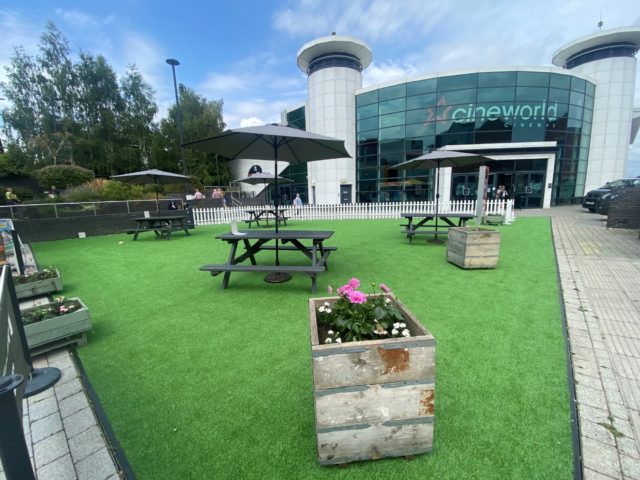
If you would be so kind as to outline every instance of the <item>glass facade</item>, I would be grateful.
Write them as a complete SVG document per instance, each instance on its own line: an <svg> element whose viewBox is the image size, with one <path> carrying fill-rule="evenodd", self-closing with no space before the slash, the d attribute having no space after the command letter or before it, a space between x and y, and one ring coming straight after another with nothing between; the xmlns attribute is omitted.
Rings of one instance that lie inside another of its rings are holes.
<svg viewBox="0 0 640 480"><path fill-rule="evenodd" d="M582 196L586 174L595 89L594 84L570 75L528 71L504 71L445 76L404 83L356 95L357 199L361 202L432 200L434 179L431 171L402 172L393 166L447 145L557 141L554 179L545 179L546 161L492 161L491 171L496 173L489 181L511 184L514 188L522 182L529 190L542 189L545 183L554 182L551 205L569 203ZM457 194L455 179L462 175L466 186L458 189L468 195L472 195L473 171L454 170L453 198Z"/></svg>
<svg viewBox="0 0 640 480"><path fill-rule="evenodd" d="M291 204L297 193L300 193L302 200L306 205L310 201L308 193L307 174L307 166L304 162L303 164L294 164L290 165L281 172L279 175L292 181L293 182L282 185L278 184L280 202L284 205ZM287 112L287 126L304 130L306 130L305 113L305 107L303 106L294 110ZM274 186L270 185L270 198L274 198Z"/></svg>

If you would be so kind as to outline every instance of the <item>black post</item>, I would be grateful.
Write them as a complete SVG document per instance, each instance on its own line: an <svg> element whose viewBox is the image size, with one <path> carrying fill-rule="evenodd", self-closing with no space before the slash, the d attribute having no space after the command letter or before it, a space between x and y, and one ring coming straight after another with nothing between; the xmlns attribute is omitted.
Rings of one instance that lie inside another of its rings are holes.
<svg viewBox="0 0 640 480"><path fill-rule="evenodd" d="M183 125L176 78L175 69L176 66L180 65L179 61L175 59L170 58L166 60L167 64L171 65L172 69L174 88L176 102L178 130L179 130L180 150L180 154L183 167L183 175L189 176L189 170L184 153L184 149L183 145L184 141L183 134ZM185 198L188 193L188 185L185 180Z"/></svg>
<svg viewBox="0 0 640 480"><path fill-rule="evenodd" d="M0 431L0 457L4 471L4 475L7 480L35 480L35 476L32 468L26 443L24 437L22 419L17 404L18 400L13 391L24 382L24 377L19 374L0 377L0 418L2 418L2 427Z"/></svg>
<svg viewBox="0 0 640 480"><path fill-rule="evenodd" d="M11 234L13 242L14 248L14 254L16 258L18 266L18 273L21 275L25 274L24 267L24 261L22 253L21 242L18 234L16 230L11 230Z"/></svg>

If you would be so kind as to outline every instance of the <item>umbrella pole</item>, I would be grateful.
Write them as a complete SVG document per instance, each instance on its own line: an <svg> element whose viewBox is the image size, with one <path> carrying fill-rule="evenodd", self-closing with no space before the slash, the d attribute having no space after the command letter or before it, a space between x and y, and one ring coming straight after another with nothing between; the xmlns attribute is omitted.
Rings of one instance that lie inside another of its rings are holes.
<svg viewBox="0 0 640 480"><path fill-rule="evenodd" d="M278 200L278 172L277 168L278 164L278 146L277 141L274 144L275 174L275 180L274 184L275 190L275 197L274 201L275 223L276 242L275 255L275 265L279 267L279 240L278 236L279 232L279 213L278 209L279 205ZM264 280L269 283L280 283L288 281L292 278L290 274L283 272L274 272L267 275Z"/></svg>
<svg viewBox="0 0 640 480"><path fill-rule="evenodd" d="M156 204L157 212L159 212L159 203L158 190L157 179L158 178L154 177L154 182L156 197Z"/></svg>
<svg viewBox="0 0 640 480"><path fill-rule="evenodd" d="M428 243L443 243L443 241L438 238L438 217L439 209L438 211L439 203L439 175L440 163L439 161L436 170L436 179L435 202L435 231L434 238L428 241Z"/></svg>

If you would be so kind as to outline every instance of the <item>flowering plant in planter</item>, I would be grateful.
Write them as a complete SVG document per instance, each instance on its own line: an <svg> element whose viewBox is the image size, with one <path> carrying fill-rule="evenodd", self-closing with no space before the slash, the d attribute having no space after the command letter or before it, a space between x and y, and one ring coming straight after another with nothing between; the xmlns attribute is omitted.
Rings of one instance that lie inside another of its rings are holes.
<svg viewBox="0 0 640 480"><path fill-rule="evenodd" d="M48 267L40 271L36 271L28 274L18 275L13 277L14 284L24 284L58 277L59 273L56 269L52 267Z"/></svg>
<svg viewBox="0 0 640 480"><path fill-rule="evenodd" d="M412 335L404 321L404 316L390 296L391 290L384 284L380 284L377 288L375 283L371 284L373 292L368 295L359 290L361 283L357 278L353 278L346 284L337 288L338 300L332 303L326 301L317 308L317 314L318 324L323 330L324 343L337 343L400 337L408 337ZM329 287L329 294L333 293L333 288Z"/></svg>
<svg viewBox="0 0 640 480"><path fill-rule="evenodd" d="M54 302L38 307L29 310L21 313L21 317L24 324L27 325L35 323L72 312L83 308L83 305L77 300L72 299L68 300L61 296L56 298Z"/></svg>

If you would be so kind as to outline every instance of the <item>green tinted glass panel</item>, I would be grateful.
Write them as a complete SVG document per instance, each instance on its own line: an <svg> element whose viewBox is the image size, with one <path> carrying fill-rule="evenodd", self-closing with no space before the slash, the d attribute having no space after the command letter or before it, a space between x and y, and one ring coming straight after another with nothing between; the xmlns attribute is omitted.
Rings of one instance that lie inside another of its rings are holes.
<svg viewBox="0 0 640 480"><path fill-rule="evenodd" d="M579 107L571 105L569 107L569 119L575 119L582 120L584 111L582 107Z"/></svg>
<svg viewBox="0 0 640 480"><path fill-rule="evenodd" d="M358 170L358 180L373 180L378 178L378 169L376 168L362 168Z"/></svg>
<svg viewBox="0 0 640 480"><path fill-rule="evenodd" d="M562 89L554 88L549 88L549 97L548 99L549 103L557 102L568 103L569 101L570 91Z"/></svg>
<svg viewBox="0 0 640 480"><path fill-rule="evenodd" d="M484 72L478 74L478 87L491 87L508 86L512 86L516 84L516 72Z"/></svg>
<svg viewBox="0 0 640 480"><path fill-rule="evenodd" d="M405 83L393 86L379 89L379 101L382 102L388 100L404 97L406 96L406 84Z"/></svg>
<svg viewBox="0 0 640 480"><path fill-rule="evenodd" d="M379 137L380 141L396 139L401 139L405 137L405 130L404 126L399 126L395 127L385 128L379 130Z"/></svg>
<svg viewBox="0 0 640 480"><path fill-rule="evenodd" d="M366 181L359 181L358 184L358 189L361 191L376 191L377 189L377 181L375 180L368 180Z"/></svg>
<svg viewBox="0 0 640 480"><path fill-rule="evenodd" d="M427 107L434 106L436 102L436 93L428 93L430 94L416 95L418 96L407 97L406 102L406 106L407 110L411 110L419 108L423 108Z"/></svg>
<svg viewBox="0 0 640 480"><path fill-rule="evenodd" d="M540 87L527 86L521 87L519 85L516 89L516 100L525 100L540 101L547 100L548 94L548 88Z"/></svg>
<svg viewBox="0 0 640 480"><path fill-rule="evenodd" d="M378 163L378 159L377 155L366 155L368 156L364 156L358 157L358 167L361 168L366 168L377 167Z"/></svg>
<svg viewBox="0 0 640 480"><path fill-rule="evenodd" d="M512 142L529 142L544 141L545 136L545 132L543 128L537 129L530 128L524 129L518 129L514 128L512 132Z"/></svg>
<svg viewBox="0 0 640 480"><path fill-rule="evenodd" d="M455 124L454 122L450 121L439 121L437 122L436 123L436 134L439 135L450 133L450 131Z"/></svg>
<svg viewBox="0 0 640 480"><path fill-rule="evenodd" d="M378 102L378 90L373 91L357 95L356 98L356 105L359 106L369 105L369 104Z"/></svg>
<svg viewBox="0 0 640 480"><path fill-rule="evenodd" d="M382 128L404 125L405 121L405 111L396 113L379 116L379 127Z"/></svg>
<svg viewBox="0 0 640 480"><path fill-rule="evenodd" d="M595 94L595 85L590 82L587 82L586 84L586 88L585 93L590 96L593 97Z"/></svg>
<svg viewBox="0 0 640 480"><path fill-rule="evenodd" d="M357 118L358 120L378 115L378 102L370 105L359 107L357 109Z"/></svg>
<svg viewBox="0 0 640 480"><path fill-rule="evenodd" d="M400 99L391 100L379 103L379 111L380 115L401 111L405 110L406 103L405 98L398 98Z"/></svg>
<svg viewBox="0 0 640 480"><path fill-rule="evenodd" d="M378 129L364 132L358 132L357 137L358 142L361 143L367 143L378 140Z"/></svg>
<svg viewBox="0 0 640 480"><path fill-rule="evenodd" d="M364 131L373 129L378 127L378 118L380 117L375 116L373 117L372 117L357 121L357 127L358 131Z"/></svg>
<svg viewBox="0 0 640 480"><path fill-rule="evenodd" d="M570 118L568 119L567 128L567 132L572 133L570 132L581 133L582 125L582 121L579 119Z"/></svg>
<svg viewBox="0 0 640 480"><path fill-rule="evenodd" d="M428 79L412 82L406 84L407 90L407 96L419 95L420 94L435 92L436 90L437 80L434 78Z"/></svg>
<svg viewBox="0 0 640 480"><path fill-rule="evenodd" d="M584 93L580 93L575 91L571 91L570 98L570 104L571 104L579 106L583 106L585 101L585 97Z"/></svg>
<svg viewBox="0 0 640 480"><path fill-rule="evenodd" d="M420 123L418 122L423 123L429 119L427 118L434 116L435 112L431 112L426 109L422 109L418 110L406 111L406 124Z"/></svg>
<svg viewBox="0 0 640 480"><path fill-rule="evenodd" d="M473 88L477 86L478 74L468 74L466 75L457 75L453 76L441 77L437 79L437 86L438 92L453 90Z"/></svg>
<svg viewBox="0 0 640 480"><path fill-rule="evenodd" d="M379 153L384 154L392 152L402 152L404 147L404 140L394 140L396 141L381 142L379 146Z"/></svg>
<svg viewBox="0 0 640 480"><path fill-rule="evenodd" d="M435 133L435 122L429 122L425 124L423 123L412 124L410 125L406 125L406 137L417 137L431 135Z"/></svg>
<svg viewBox="0 0 640 480"><path fill-rule="evenodd" d="M590 135L591 131L591 127L592 127L590 122L583 121L583 130L582 130L585 135ZM588 138L587 136L586 138Z"/></svg>
<svg viewBox="0 0 640 480"><path fill-rule="evenodd" d="M552 73L550 76L550 86L555 88L568 89L570 88L571 78L570 76L566 75Z"/></svg>
<svg viewBox="0 0 640 480"><path fill-rule="evenodd" d="M458 90L443 92L438 92L438 105L456 105L461 104L474 103L476 99L476 89L461 89L463 90Z"/></svg>
<svg viewBox="0 0 640 480"><path fill-rule="evenodd" d="M435 136L431 135L426 137L418 138L408 138L405 143L405 147L407 152L414 152L418 154L413 156L414 157L429 151L435 147ZM434 126L434 132L435 130L435 124Z"/></svg>
<svg viewBox="0 0 640 480"><path fill-rule="evenodd" d="M584 104L586 109L593 110L594 102L594 101L593 97L587 96L585 96L585 100Z"/></svg>
<svg viewBox="0 0 640 480"><path fill-rule="evenodd" d="M380 154L380 166L392 165L396 165L404 161L404 152L394 152L392 153Z"/></svg>
<svg viewBox="0 0 640 480"><path fill-rule="evenodd" d="M482 88L478 89L477 96L477 102L494 102L509 101L513 101L515 97L515 87L497 87L495 88Z"/></svg>
<svg viewBox="0 0 640 480"><path fill-rule="evenodd" d="M358 145L358 156L364 156L377 154L377 143L370 143L372 144L368 144Z"/></svg>
<svg viewBox="0 0 640 480"><path fill-rule="evenodd" d="M573 77L572 76L571 83L571 90L576 91L583 93L585 92L587 82L584 80L579 78Z"/></svg>
<svg viewBox="0 0 640 480"><path fill-rule="evenodd" d="M549 73L537 72L521 72L517 72L517 85L520 86L547 87L549 84Z"/></svg>

